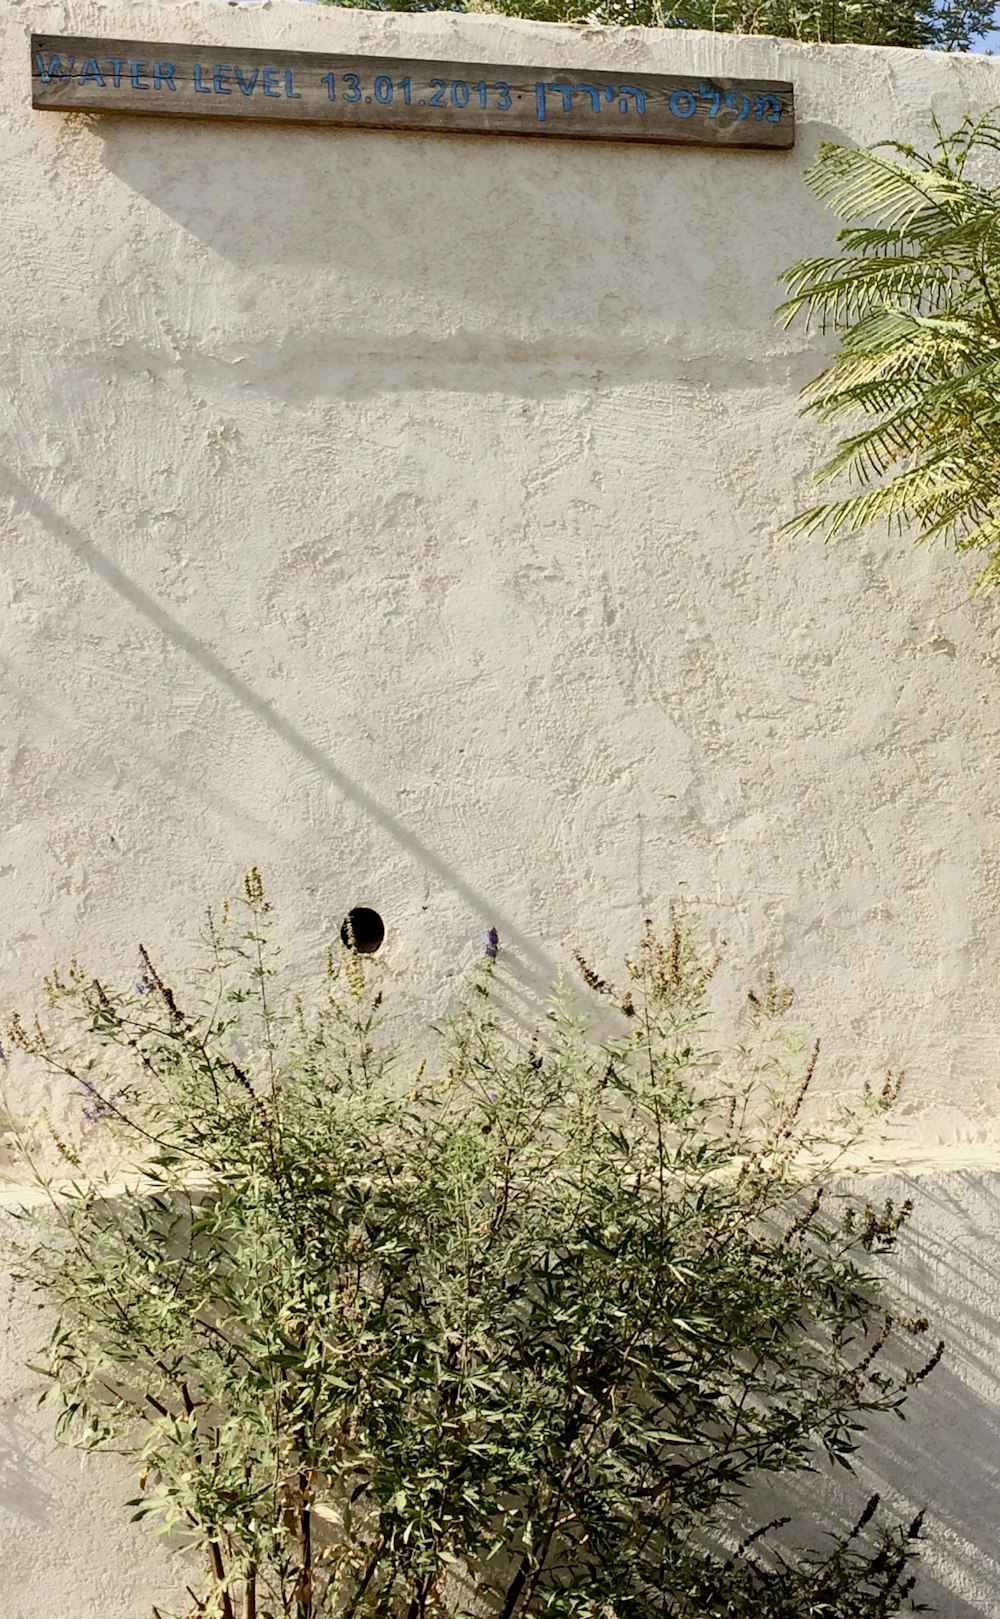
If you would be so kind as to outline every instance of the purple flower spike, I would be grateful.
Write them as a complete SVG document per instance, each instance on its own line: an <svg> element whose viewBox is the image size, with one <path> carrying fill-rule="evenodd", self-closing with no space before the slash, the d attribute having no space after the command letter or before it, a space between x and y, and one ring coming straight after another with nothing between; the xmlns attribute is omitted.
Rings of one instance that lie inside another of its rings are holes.
<svg viewBox="0 0 1000 1619"><path fill-rule="evenodd" d="M112 1102L103 1097L89 1081L81 1078L80 1083L83 1090L88 1099L82 1109L82 1116L85 1122L92 1124L99 1123L116 1112Z"/></svg>
<svg viewBox="0 0 1000 1619"><path fill-rule="evenodd" d="M496 927L491 927L488 931L486 938L485 958L494 962L497 958L499 950L499 935Z"/></svg>

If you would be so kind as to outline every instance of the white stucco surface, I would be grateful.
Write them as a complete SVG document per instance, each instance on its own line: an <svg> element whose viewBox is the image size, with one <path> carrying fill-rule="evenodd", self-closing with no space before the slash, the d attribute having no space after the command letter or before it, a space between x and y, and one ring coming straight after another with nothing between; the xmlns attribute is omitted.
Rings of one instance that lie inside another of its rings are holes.
<svg viewBox="0 0 1000 1619"><path fill-rule="evenodd" d="M137 940L175 960L205 904L226 894L253 860L264 868L293 970L309 972L352 903L376 905L388 924L384 969L409 1015L437 1013L455 973L494 924L530 1007L573 945L609 964L634 940L643 916L679 893L698 901L731 944L734 994L770 962L797 986L801 1019L823 1036L831 1088L895 1063L908 1071L896 1157L922 1174L924 1247L912 1277L952 1327L956 1352L884 1466L942 1516L929 1568L945 1619L1000 1618L995 1545L998 1236L994 1171L1000 1162L999 598L971 599L975 563L877 535L832 546L777 538L778 525L806 499L824 438L797 417L797 392L821 365L820 340L773 324L781 269L832 244L835 228L800 181L819 140L913 139L1000 101L1000 62L649 30L543 27L484 17L381 15L288 5L4 3L0 42L0 525L0 990L6 1004L32 1005L43 970L74 953L110 973L131 973ZM31 112L27 36L29 31L789 79L795 83L799 140L792 154L217 125ZM129 1478L53 1451L22 1359L33 1333L25 1300L10 1303L0 1344L0 1619L134 1619L163 1588L161 1566L118 1522Z"/></svg>
<svg viewBox="0 0 1000 1619"><path fill-rule="evenodd" d="M283 911L296 965L313 959L352 902L374 903L388 922L387 969L434 1007L442 979L493 925L543 977L578 943L597 956L619 955L648 909L681 892L705 903L746 972L775 960L844 1071L901 1062L910 1074L910 1134L924 1144L999 1141L998 729L997 602L968 599L974 564L879 536L832 546L776 538L777 525L807 497L821 438L796 415L797 391L820 364L818 339L774 325L778 273L796 256L831 246L835 229L799 178L820 139L927 138L932 112L946 125L1000 98L1000 65L988 60L649 31L540 27L481 17L403 17L303 7L6 5L2 65L4 248L0 270L2 692L0 938L5 996L24 1002L55 955L131 963L135 938L173 954L200 909L258 860ZM739 74L794 80L800 141L792 154L315 130L31 112L26 37L29 29Z"/></svg>
<svg viewBox="0 0 1000 1619"><path fill-rule="evenodd" d="M946 124L1000 96L1000 67L986 59L791 46L773 41L279 7L7 5L2 74L4 180L2 505L8 539L0 560L3 814L0 945L7 996L27 997L55 953L130 961L134 938L170 948L196 910L259 859L305 963L359 898L385 914L389 964L433 1004L442 977L493 923L545 975L572 942L617 955L650 905L682 892L707 903L748 968L775 958L844 1066L905 1062L914 1136L939 1143L996 1138L998 936L996 603L968 600L973 564L877 537L833 547L776 539L777 523L805 498L820 439L796 417L796 392L819 364L817 339L775 328L776 276L795 256L831 245L834 229L799 180L820 138L927 137L932 111ZM231 126L31 113L25 34L29 28L419 53L789 77L796 86L800 143L792 155Z"/></svg>

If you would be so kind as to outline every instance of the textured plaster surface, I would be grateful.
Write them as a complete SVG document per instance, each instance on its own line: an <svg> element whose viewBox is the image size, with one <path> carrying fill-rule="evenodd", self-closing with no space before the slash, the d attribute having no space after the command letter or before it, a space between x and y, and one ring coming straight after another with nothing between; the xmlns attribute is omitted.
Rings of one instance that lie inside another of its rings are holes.
<svg viewBox="0 0 1000 1619"><path fill-rule="evenodd" d="M0 559L0 957L4 998L24 1002L56 955L130 972L136 938L169 955L255 859L282 910L293 967L308 971L352 902L374 903L387 919L386 971L436 1011L452 971L494 925L542 981L577 943L604 962L620 956L650 909L681 893L703 902L745 976L771 961L797 984L803 1017L827 1039L830 1078L899 1062L910 1072L909 1133L920 1143L999 1142L998 730L997 599L970 601L971 563L879 536L832 546L776 538L777 524L807 498L821 435L797 418L797 392L822 361L818 339L774 325L778 272L797 256L831 247L836 230L800 182L819 139L913 138L1000 99L1000 65L984 58L794 46L771 40L311 9L305 7L6 5L2 61L4 249L0 263L0 508L6 539ZM796 84L800 144L789 154L209 124L31 112L26 34L31 29L789 78Z"/></svg>
<svg viewBox="0 0 1000 1619"><path fill-rule="evenodd" d="M777 539L778 524L806 499L823 436L796 416L796 395L823 360L820 340L773 324L777 274L795 257L831 248L835 227L800 183L819 140L913 139L1000 101L1000 64L981 59L631 30L544 27L482 17L390 16L290 6L40 4L5 4L0 41L0 391L0 992L28 1007L50 962L77 954L111 975L132 975L137 938L169 960L251 860L266 871L291 969L308 976L352 903L377 905L389 927L383 967L407 1016L439 1013L454 974L495 924L527 1014L574 944L607 966L634 940L643 916L678 893L696 899L731 947L733 997L770 962L797 985L801 1019L823 1036L831 1088L897 1063L909 1072L897 1155L931 1188L919 1276L955 1328L957 1358L909 1426L886 1439L886 1468L945 1507L934 1572L951 1619L1000 1614L994 1550L998 1112L1000 634L997 598L971 600L972 563L877 536L832 546ZM794 80L800 143L790 155L181 123L31 113L26 38L32 30ZM117 1523L129 1477L52 1451L22 1359L34 1327L23 1298L5 1315L0 1393L0 1619L133 1619L162 1585L160 1566Z"/></svg>

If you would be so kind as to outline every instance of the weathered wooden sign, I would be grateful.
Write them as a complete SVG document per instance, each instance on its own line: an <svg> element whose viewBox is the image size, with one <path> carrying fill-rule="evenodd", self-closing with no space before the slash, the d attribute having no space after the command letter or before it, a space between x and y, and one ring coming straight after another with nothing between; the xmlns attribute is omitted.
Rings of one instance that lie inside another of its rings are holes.
<svg viewBox="0 0 1000 1619"><path fill-rule="evenodd" d="M284 52L43 35L32 37L32 106L44 110L263 120L362 128L565 137L786 149L794 144L793 90L789 83L483 64Z"/></svg>

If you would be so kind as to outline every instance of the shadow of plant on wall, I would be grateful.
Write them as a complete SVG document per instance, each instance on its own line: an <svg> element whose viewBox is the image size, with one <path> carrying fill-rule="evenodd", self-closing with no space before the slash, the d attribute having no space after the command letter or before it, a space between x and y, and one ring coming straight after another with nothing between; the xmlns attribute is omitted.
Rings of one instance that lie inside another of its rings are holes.
<svg viewBox="0 0 1000 1619"><path fill-rule="evenodd" d="M875 1415L869 1426L864 1453L857 1463L857 1478L889 1502L910 1504L915 1480L935 1480L935 1494L928 1507L928 1536L922 1553L919 1592L931 1611L947 1619L978 1619L995 1612L1000 1569L994 1522L994 1505L1000 1485L1000 1424L996 1404L996 1348L1000 1327L1000 1280L994 1258L997 1243L996 1170L957 1170L916 1178L893 1172L865 1177L867 1194L874 1200L915 1198L915 1209L905 1242L891 1261L894 1284L908 1311L929 1315L946 1335L946 1358L933 1377L916 1422ZM814 1481L809 1501L793 1480L767 1492L767 1507L775 1513L804 1509L818 1530L822 1518L847 1521L857 1483L835 1469Z"/></svg>
<svg viewBox="0 0 1000 1619"><path fill-rule="evenodd" d="M946 1619L976 1619L995 1610L1000 1578L994 1507L1000 1485L1000 1422L996 1402L998 1338L1000 1334L1000 1277L996 1266L997 1216L995 1170L958 1170L915 1178L892 1175L872 1182L871 1196L915 1197L915 1215L893 1269L908 1309L931 1316L948 1339L946 1360L928 1388L926 1403L918 1422L875 1419L862 1476L895 1495L906 1494L915 1478L941 1481L930 1510L933 1523L921 1576L921 1591L928 1603Z"/></svg>
<svg viewBox="0 0 1000 1619"><path fill-rule="evenodd" d="M717 1028L710 995L716 965L685 915L674 911L662 937L649 924L617 987L579 956L578 971L615 1031L599 1037L564 985L535 1033L525 1037L492 996L502 945L493 935L427 1058L416 1067L380 1039L378 965L347 948L329 960L323 991L304 1000L282 985L260 874L250 871L239 903L207 918L203 974L175 983L143 951L140 977L124 994L77 966L48 980L46 1018L11 1017L6 1036L26 1057L77 1090L87 1130L103 1134L107 1171L89 1175L73 1139L57 1142L73 1176L68 1187L39 1171L50 1213L20 1247L19 1275L56 1309L45 1365L64 1437L132 1455L141 1477L132 1510L202 1557L208 1572L193 1612L223 1619L316 1619L332 1613L413 1619L484 1609L504 1618L595 1615L873 1619L912 1609L920 1515L884 1522L876 1495L795 1550L754 1506L753 1486L808 1470L819 1455L850 1468L865 1424L900 1405L940 1360L924 1318L899 1308L877 1273L908 1217L908 1204L824 1196L831 1173L896 1099L894 1079L818 1120L809 1093L818 1054L786 1029L789 994L772 981L749 1001L745 1029ZM37 1142L22 1130L21 1152L33 1164Z"/></svg>
<svg viewBox="0 0 1000 1619"><path fill-rule="evenodd" d="M22 1394L5 1396L0 1403L0 1511L35 1524L49 1524L57 1507L57 1498L53 1491L45 1486L45 1466L38 1438L23 1421L17 1409L26 1397ZM32 1389L31 1400L37 1397Z"/></svg>

